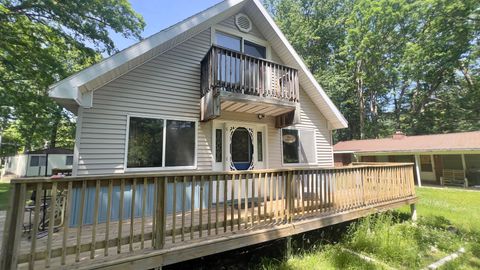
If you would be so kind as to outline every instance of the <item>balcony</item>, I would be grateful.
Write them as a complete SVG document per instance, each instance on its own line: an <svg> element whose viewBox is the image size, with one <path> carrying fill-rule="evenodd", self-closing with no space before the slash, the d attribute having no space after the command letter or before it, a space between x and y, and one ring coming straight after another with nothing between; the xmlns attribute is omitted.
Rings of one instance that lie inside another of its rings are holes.
<svg viewBox="0 0 480 270"><path fill-rule="evenodd" d="M253 57L239 52L216 46L212 46L201 63L201 76L202 120L206 121L220 116L221 111L228 111L248 113L268 115L277 117L277 126L283 126L295 121L295 112L299 103L299 91L298 70L263 59Z"/></svg>

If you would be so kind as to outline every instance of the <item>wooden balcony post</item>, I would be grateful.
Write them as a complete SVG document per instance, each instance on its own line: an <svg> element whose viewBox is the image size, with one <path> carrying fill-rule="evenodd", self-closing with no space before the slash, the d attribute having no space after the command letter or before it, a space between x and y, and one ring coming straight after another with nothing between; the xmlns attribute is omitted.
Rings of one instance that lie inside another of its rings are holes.
<svg viewBox="0 0 480 270"><path fill-rule="evenodd" d="M166 228L167 206L167 180L164 176L163 178L157 178L156 185L157 200L156 202L155 217L156 221L155 234L155 243L154 245L155 249L162 249L165 243L166 233Z"/></svg>
<svg viewBox="0 0 480 270"><path fill-rule="evenodd" d="M8 270L9 269L17 269L17 264L18 248L21 240L24 212L26 192L26 184L15 183L11 188L11 196L5 224L2 245L2 252L0 262L0 269Z"/></svg>

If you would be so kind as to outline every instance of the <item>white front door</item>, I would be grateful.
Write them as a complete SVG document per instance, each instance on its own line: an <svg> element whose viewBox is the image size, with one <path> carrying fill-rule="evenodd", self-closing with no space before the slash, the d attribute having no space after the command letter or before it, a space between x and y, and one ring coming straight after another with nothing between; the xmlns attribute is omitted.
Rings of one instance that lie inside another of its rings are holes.
<svg viewBox="0 0 480 270"><path fill-rule="evenodd" d="M227 122L215 121L213 133L214 149L214 170L219 171L265 169L266 130L266 126L252 123L232 122Z"/></svg>

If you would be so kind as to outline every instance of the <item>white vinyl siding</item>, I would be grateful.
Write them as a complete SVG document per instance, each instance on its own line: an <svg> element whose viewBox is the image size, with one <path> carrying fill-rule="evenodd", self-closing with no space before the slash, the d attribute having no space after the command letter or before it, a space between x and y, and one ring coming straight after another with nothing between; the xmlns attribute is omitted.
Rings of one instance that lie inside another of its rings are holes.
<svg viewBox="0 0 480 270"><path fill-rule="evenodd" d="M235 15L224 20L218 24L218 25L229 28L234 30L239 31L235 23ZM248 34L256 37L265 40L264 36L262 34L255 25L252 25L252 29L248 32Z"/></svg>
<svg viewBox="0 0 480 270"><path fill-rule="evenodd" d="M80 109L81 124L77 137L81 139L77 142L78 158L77 175L97 174L124 173L125 143L127 132L127 114L144 114L175 118L179 117L199 119L200 109L200 62L211 46L211 30L208 29L118 78L95 91L93 95L93 107ZM331 140L331 133L327 127L327 121L305 93L300 90L301 116L302 123L296 126L303 128L315 129L315 138L317 161L317 166L333 166L333 160ZM267 135L265 142L267 152L265 165L269 168L278 168L282 167L280 129L275 129L273 117L266 117L260 120L255 114L232 113L224 111L220 119L250 122L260 122L267 125ZM204 123L198 122L197 153L197 170L212 170L212 126L211 121ZM274 60L281 63L276 53L272 51L271 55ZM250 34L258 30L255 26ZM233 23L233 16L227 20ZM224 27L227 22L223 21Z"/></svg>
<svg viewBox="0 0 480 270"><path fill-rule="evenodd" d="M127 114L137 114L160 115L173 118L181 117L199 119L200 62L210 47L210 30L206 30L194 37L95 91L93 97L93 108L83 110L79 149L78 175L87 174L124 173L125 142L127 133ZM202 127L206 124L200 122L198 132L198 150L197 163L198 169L211 169L210 150L204 132L210 129Z"/></svg>

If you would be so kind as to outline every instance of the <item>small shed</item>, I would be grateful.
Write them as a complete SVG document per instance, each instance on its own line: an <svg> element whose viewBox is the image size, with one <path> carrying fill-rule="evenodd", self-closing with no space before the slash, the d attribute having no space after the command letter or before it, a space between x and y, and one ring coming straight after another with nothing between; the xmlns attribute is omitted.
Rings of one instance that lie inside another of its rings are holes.
<svg viewBox="0 0 480 270"><path fill-rule="evenodd" d="M345 166L353 161L364 162L413 162L416 164L415 169L415 174L418 184L426 183L435 184L441 184L446 178L447 181L455 175L455 178L463 178L467 179L468 186L480 185L480 131L426 135L408 136L401 132L397 132L390 138L343 141L334 145L334 154L336 166Z"/></svg>
<svg viewBox="0 0 480 270"><path fill-rule="evenodd" d="M53 171L60 171L67 172L72 170L73 158L73 151L74 150L56 147L55 148L43 149L34 151L30 151L25 153L12 156L6 158L5 170L5 174L11 174L17 177L51 176Z"/></svg>

